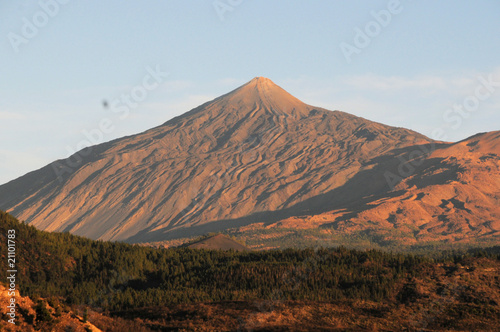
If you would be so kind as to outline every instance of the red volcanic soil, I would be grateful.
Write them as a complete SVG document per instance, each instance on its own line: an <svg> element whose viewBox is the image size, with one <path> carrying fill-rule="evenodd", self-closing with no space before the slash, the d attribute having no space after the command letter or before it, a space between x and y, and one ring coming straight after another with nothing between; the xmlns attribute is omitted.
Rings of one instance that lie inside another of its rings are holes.
<svg viewBox="0 0 500 332"><path fill-rule="evenodd" d="M258 77L231 92L204 104L151 130L96 146L0 186L0 208L42 230L69 232L94 239L127 241L132 243L169 241L232 229L242 231L253 228L319 228L331 236L359 233L376 235L384 242L397 241L406 244L434 241L468 243L500 240L500 132L494 132L478 135L457 143L435 142L414 131L388 126L338 111L331 111L305 104L266 78ZM265 237L273 237L272 232L266 231Z"/></svg>

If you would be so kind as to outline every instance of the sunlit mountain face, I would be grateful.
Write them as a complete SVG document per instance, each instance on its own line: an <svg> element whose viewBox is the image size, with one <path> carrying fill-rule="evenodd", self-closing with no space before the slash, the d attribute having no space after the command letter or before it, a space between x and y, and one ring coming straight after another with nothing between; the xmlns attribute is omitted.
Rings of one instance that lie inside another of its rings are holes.
<svg viewBox="0 0 500 332"><path fill-rule="evenodd" d="M393 238L395 229L408 242L442 239L468 241L472 238L500 236L499 132L484 134L456 144L436 142L414 131L388 126L338 111L331 111L305 104L266 78L256 77L243 86L150 130L85 149L64 160L59 160L0 187L0 208L43 230L68 232L96 239L136 242L151 242L203 234L208 232L249 227L281 227L326 229L328 233L377 232Z"/></svg>

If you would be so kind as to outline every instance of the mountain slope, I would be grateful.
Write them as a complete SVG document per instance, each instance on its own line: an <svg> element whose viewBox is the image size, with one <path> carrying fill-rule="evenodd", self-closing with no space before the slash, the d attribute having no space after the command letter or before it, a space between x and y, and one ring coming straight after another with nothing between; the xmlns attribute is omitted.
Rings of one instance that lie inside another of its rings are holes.
<svg viewBox="0 0 500 332"><path fill-rule="evenodd" d="M436 241L443 243L482 244L494 244L500 242L500 131L476 135L455 144L440 144L408 148L397 151L388 162L380 161L380 165L364 176L360 174L347 185L347 190L357 192L368 178L395 181L392 189L374 195L367 185L366 195L355 202L336 202L330 194L329 198L328 211L314 215L308 214L298 217L285 218L266 226L271 228L319 228L331 236L360 234L369 235L381 244L408 245ZM426 156L423 151L429 152Z"/></svg>
<svg viewBox="0 0 500 332"><path fill-rule="evenodd" d="M345 185L355 175L375 167L371 160L393 150L431 142L428 138L410 130L382 125L339 111L332 112L304 104L268 79L259 77L237 89L146 132L99 145L82 151L64 160L57 161L39 170L0 186L0 207L40 229L51 231L66 231L96 239L125 240L139 242L162 239L167 233L187 227L217 221L247 217L258 212L284 210ZM386 184L381 182L374 187L374 191L385 190ZM310 206L314 210L322 206Z"/></svg>

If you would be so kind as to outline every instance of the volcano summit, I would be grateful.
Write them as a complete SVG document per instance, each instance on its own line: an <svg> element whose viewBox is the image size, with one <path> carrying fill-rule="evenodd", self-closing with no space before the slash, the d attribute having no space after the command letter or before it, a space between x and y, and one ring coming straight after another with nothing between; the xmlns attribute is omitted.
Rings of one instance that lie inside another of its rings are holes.
<svg viewBox="0 0 500 332"><path fill-rule="evenodd" d="M453 147L452 143L439 143L411 130L388 126L338 111L331 111L305 104L266 78L256 77L244 85L148 131L95 146L0 186L0 208L42 230L68 232L96 239L136 242L151 242L258 224L262 226L284 223L296 227L315 227L331 225L333 231L363 230L380 227L409 227L418 242L419 225L445 223L450 220L442 210L428 213L428 207L420 207L427 212L409 214L407 220L394 211L368 213L388 200L397 200L414 190L433 185L448 186L466 169L460 164L460 158L446 161L446 156L430 157L431 153ZM418 147L427 147L420 161L412 174L401 176L395 186L390 186L384 174L388 171L398 174L399 160L410 155ZM467 206L477 203L489 206L498 205L500 185L495 182L489 193L471 198L475 202L465 202L449 189L441 199L453 205L453 197L473 214ZM492 174L498 171L498 135L487 138L493 141L477 158L491 154L486 160ZM473 225L475 234L498 234L498 225L484 220L489 226ZM438 171L443 164L448 173L442 176L426 177L420 171ZM457 223L466 222L468 212L463 210L465 214L458 218ZM422 180L406 186L407 182L420 176ZM467 152L460 150L460 155L469 158ZM64 167L69 164L73 165L70 171Z"/></svg>

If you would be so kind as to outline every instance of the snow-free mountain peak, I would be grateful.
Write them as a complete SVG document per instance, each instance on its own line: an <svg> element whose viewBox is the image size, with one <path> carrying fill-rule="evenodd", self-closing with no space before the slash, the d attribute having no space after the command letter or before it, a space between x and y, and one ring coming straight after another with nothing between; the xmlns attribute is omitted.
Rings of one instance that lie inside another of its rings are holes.
<svg viewBox="0 0 500 332"><path fill-rule="evenodd" d="M227 94L222 96L215 100L218 106L230 105L245 108L253 109L258 108L272 112L290 115L300 113L305 115L311 107L307 105L289 93L269 79L264 77L257 77Z"/></svg>
<svg viewBox="0 0 500 332"><path fill-rule="evenodd" d="M410 130L383 125L347 113L322 109L303 103L267 78L258 77L228 93L148 131L95 146L63 160L59 160L0 187L0 208L41 229L51 231L66 231L96 239L140 242L194 235L262 221L257 213L272 213L266 221L332 208L333 200L323 201L325 194L345 185L359 173L371 169L386 158L380 158L393 150L431 142L428 138ZM356 203L362 197L388 189L384 176L378 176L358 187L339 196L343 201Z"/></svg>

